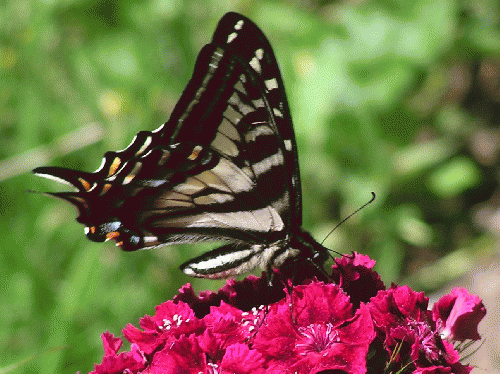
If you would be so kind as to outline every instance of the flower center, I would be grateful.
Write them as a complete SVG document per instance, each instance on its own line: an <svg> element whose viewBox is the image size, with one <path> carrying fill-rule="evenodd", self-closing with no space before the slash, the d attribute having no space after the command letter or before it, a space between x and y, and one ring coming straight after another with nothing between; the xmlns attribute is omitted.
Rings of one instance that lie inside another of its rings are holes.
<svg viewBox="0 0 500 374"><path fill-rule="evenodd" d="M439 350L436 343L435 335L430 326L423 322L411 321L409 324L410 328L415 331L420 342L421 349L422 349L426 357L432 360L437 360L439 355L438 354Z"/></svg>
<svg viewBox="0 0 500 374"><path fill-rule="evenodd" d="M334 329L332 324L329 323L325 324L312 324L306 327L299 327L299 333L303 336L302 343L296 343L296 348L297 348L303 351L300 355L305 355L309 352L315 352L319 353L330 348L333 344L341 342L340 341L337 330Z"/></svg>

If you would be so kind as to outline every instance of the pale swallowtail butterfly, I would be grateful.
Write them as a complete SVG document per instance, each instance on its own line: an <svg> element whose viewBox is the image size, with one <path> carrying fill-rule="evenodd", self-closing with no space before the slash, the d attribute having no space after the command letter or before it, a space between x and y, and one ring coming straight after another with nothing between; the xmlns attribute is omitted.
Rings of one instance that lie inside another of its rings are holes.
<svg viewBox="0 0 500 374"><path fill-rule="evenodd" d="M40 167L33 170L35 174L68 183L76 188L75 192L48 193L71 203L79 210L78 222L84 224L87 238L98 242L113 239L125 252L171 244L210 241L223 241L228 243L189 261L180 267L186 274L197 277L222 278L244 273L258 267L269 272L290 259L299 264L308 262L322 268L328 256L327 250L301 229L302 219L301 192L296 144L291 119L281 75L272 48L261 30L247 18L236 13L227 13L219 22L211 43L203 47L197 59L193 75L166 123L154 131L141 131L125 150L105 153L101 167L92 173L56 167Z"/></svg>

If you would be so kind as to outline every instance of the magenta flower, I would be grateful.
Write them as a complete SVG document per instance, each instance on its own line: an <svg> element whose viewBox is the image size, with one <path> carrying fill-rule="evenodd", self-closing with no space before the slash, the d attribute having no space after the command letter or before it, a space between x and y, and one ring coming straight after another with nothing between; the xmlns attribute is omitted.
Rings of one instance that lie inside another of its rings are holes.
<svg viewBox="0 0 500 374"><path fill-rule="evenodd" d="M338 286L333 284L312 283L308 285L295 287L291 303L287 300L283 300L271 306L266 318L254 340L254 347L267 358L268 367L278 373L315 373L324 370L341 370L353 374L366 372L366 358L370 344L375 337L375 332L373 324L368 308L364 304L355 311L348 297Z"/></svg>
<svg viewBox="0 0 500 374"><path fill-rule="evenodd" d="M486 310L478 296L469 294L465 288L454 288L450 294L443 297L434 305L432 312L433 319L437 322L443 339L449 339L459 341L463 341L468 339L473 340L479 340L480 336L477 330L477 326L480 321L486 314Z"/></svg>
<svg viewBox="0 0 500 374"><path fill-rule="evenodd" d="M415 367L415 372L422 373L469 373L472 367L461 364L459 354L450 342L455 339L443 340L438 326L442 325L439 312L439 306L443 306L442 315L449 315L450 306L456 298L454 289L451 295L444 296L434 307L434 312L427 310L428 298L422 293L413 292L408 286L399 287L394 286L386 291L381 291L370 301L369 306L375 325L379 331L379 337L384 339L384 345L391 360L391 365L398 370L410 364ZM480 299L476 296L470 295L462 288L461 300L468 300L467 306L464 311L467 315L469 326L462 325L466 332L475 331L475 334L466 334L468 339L475 340L480 338L477 332L477 325L485 314L485 309Z"/></svg>
<svg viewBox="0 0 500 374"><path fill-rule="evenodd" d="M132 372L136 372L145 366L146 360L142 352L138 349L137 345L133 344L132 343L130 352L122 352L118 354L117 353L122 344L122 340L119 338L115 338L110 332L104 332L102 336L105 354L102 362L100 365L96 365L95 373L107 373Z"/></svg>
<svg viewBox="0 0 500 374"><path fill-rule="evenodd" d="M367 257L356 253L335 261L328 283L316 280L327 278L318 269L316 274L301 274L301 285L289 287L289 278L275 271L272 287L268 285L265 277L250 276L241 282L230 280L218 293L204 292L197 296L190 285L185 285L174 299L157 306L155 316L146 316L139 321L140 329L128 324L122 334L131 344L130 351L118 352L123 341L109 333L102 334L105 353L101 364L95 366L94 374L125 373L129 374L190 373L228 373L273 374L286 373L311 374L325 371L343 373L469 373L472 367L461 363L456 343L465 340L478 340L477 325L484 316L485 310L481 300L464 289L456 289L436 303L432 311L428 309L428 300L423 293L414 292L407 286L400 287L394 286L386 290L379 276L373 269L375 262Z"/></svg>

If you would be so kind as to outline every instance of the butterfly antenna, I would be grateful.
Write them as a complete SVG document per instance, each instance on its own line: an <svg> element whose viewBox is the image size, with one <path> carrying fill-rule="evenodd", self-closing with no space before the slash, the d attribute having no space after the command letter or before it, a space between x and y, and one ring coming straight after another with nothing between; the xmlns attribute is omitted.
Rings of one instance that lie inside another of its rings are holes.
<svg viewBox="0 0 500 374"><path fill-rule="evenodd" d="M374 201L377 195L373 192L371 192L372 196L371 199L356 210L350 214L336 225L326 236L322 241L320 244L323 245L323 244L326 240L339 226L363 209Z"/></svg>

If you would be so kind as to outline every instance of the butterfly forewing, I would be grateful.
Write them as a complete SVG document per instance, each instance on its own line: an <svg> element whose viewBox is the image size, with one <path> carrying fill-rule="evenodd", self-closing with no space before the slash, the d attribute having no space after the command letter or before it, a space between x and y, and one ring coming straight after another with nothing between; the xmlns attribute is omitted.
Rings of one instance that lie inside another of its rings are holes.
<svg viewBox="0 0 500 374"><path fill-rule="evenodd" d="M126 150L106 153L101 166L94 174L61 168L47 167L35 169L35 173L63 180L76 187L77 191L51 194L72 202L79 210L79 222L85 224L88 237L96 241L114 239L125 250L148 248L166 244L216 240L230 241L228 245L197 258L182 266L185 272L195 276L218 277L244 272L256 266L267 267L277 264L290 253L289 238L301 230L301 194L295 140L283 84L274 54L265 36L251 21L235 13L228 13L221 20L210 43L201 50L191 79L174 109L168 122L153 132L141 131Z"/></svg>
<svg viewBox="0 0 500 374"><path fill-rule="evenodd" d="M250 21L236 13L229 13L221 21L214 35L212 43L204 47L200 53L192 78L173 112L165 134L169 135L171 143L190 141L195 137L200 144L210 144L213 148L240 168L255 182L259 177L259 183L265 183L271 172L274 180L283 182L281 195L288 193L286 208L278 207L286 225L292 224L299 227L301 223L301 212L300 185L295 141L289 111L282 80L271 46L261 31ZM275 183L273 189L266 188L266 192L260 199L267 195L267 200L279 198L268 193L277 189Z"/></svg>

